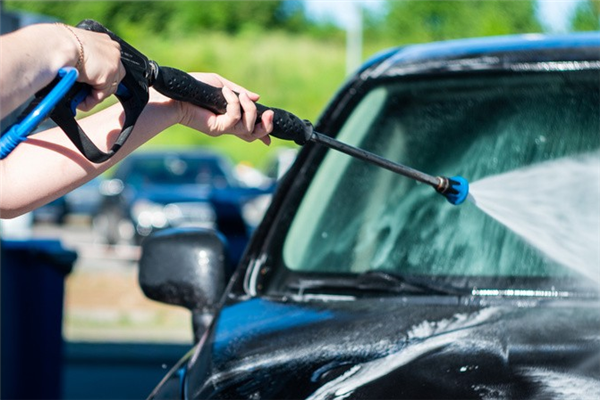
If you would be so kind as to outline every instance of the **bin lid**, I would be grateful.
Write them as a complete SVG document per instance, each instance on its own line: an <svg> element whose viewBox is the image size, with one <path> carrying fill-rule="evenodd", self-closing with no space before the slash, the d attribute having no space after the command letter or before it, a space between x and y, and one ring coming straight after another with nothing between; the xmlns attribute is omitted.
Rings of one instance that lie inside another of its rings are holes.
<svg viewBox="0 0 600 400"><path fill-rule="evenodd" d="M51 264L61 272L66 275L71 272L73 265L77 258L77 252L71 249L65 248L60 240L56 239L39 239L2 239L0 242L0 247L2 254L2 258L9 257L13 254L18 253L25 253L33 257L38 257L42 260Z"/></svg>

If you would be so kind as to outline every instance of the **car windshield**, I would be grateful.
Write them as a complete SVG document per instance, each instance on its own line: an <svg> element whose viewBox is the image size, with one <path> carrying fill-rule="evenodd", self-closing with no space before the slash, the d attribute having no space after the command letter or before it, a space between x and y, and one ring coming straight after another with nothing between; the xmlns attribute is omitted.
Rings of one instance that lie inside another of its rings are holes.
<svg viewBox="0 0 600 400"><path fill-rule="evenodd" d="M375 270L405 276L438 277L448 279L494 278L496 283L511 277L513 282L530 278L570 282L581 275L545 253L468 201L458 206L451 205L429 186L328 149L294 215L283 243L281 262L290 272L359 274ZM573 71L560 73L499 75L387 82L374 86L357 105L342 125L337 138L342 141L435 176L464 175L470 182L549 161L591 153L594 160L600 159L599 95L600 85L598 71ZM598 179L587 187L596 202L591 211L598 214ZM600 227L594 225L591 230L598 248ZM559 190L561 185L550 177L548 184ZM597 224L599 218L589 218L590 223ZM591 210L572 209L574 214ZM535 204L529 204L530 210L536 210Z"/></svg>
<svg viewBox="0 0 600 400"><path fill-rule="evenodd" d="M154 157L147 156L132 160L128 168L129 172L126 179L127 183L138 188L149 185L205 185L219 188L223 188L231 185L231 178L227 176L225 171L216 158L205 158L174 154L167 154Z"/></svg>

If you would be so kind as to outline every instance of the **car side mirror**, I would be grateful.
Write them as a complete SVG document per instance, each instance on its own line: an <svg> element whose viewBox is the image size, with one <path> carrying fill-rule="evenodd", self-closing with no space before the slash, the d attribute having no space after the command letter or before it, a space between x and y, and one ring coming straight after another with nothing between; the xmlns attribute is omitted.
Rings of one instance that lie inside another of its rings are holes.
<svg viewBox="0 0 600 400"><path fill-rule="evenodd" d="M150 299L169 304L183 306L191 311L195 340L198 341L209 325L224 292L226 284L227 261L225 239L214 230L198 228L173 228L159 231L146 238L142 243L142 251L139 263L139 283L144 294Z"/></svg>

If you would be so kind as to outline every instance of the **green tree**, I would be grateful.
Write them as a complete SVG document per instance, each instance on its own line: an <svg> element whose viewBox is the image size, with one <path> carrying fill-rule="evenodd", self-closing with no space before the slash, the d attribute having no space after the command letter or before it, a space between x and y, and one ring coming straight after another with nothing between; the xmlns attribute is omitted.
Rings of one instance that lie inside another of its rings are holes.
<svg viewBox="0 0 600 400"><path fill-rule="evenodd" d="M600 30L600 1L596 0L586 0L584 1L580 1L576 7L573 17L571 20L571 30L576 31L585 31Z"/></svg>
<svg viewBox="0 0 600 400"><path fill-rule="evenodd" d="M298 31L300 27L309 23L301 2L297 1L270 0L266 1L214 1L210 0L162 1L74 1L67 0L39 1L9 0L5 2L6 10L22 10L51 16L70 24L75 24L85 18L96 19L117 33L137 31L138 35L143 31L149 34L168 34L187 35L205 31L219 31L229 33L237 33L248 29L259 30L278 30Z"/></svg>
<svg viewBox="0 0 600 400"><path fill-rule="evenodd" d="M277 12L281 5L282 1L261 1L257 2L243 1L179 1L172 3L175 11L169 22L171 30L183 32L188 31L216 30L231 33L235 33L241 30L251 28L267 29L280 25L276 18Z"/></svg>
<svg viewBox="0 0 600 400"><path fill-rule="evenodd" d="M387 15L383 24L386 34L393 35L401 43L414 43L461 38L521 33L540 32L542 28L535 15L536 7L534 0L520 0L516 1L496 0L477 1L461 0L446 0L410 1L389 1Z"/></svg>

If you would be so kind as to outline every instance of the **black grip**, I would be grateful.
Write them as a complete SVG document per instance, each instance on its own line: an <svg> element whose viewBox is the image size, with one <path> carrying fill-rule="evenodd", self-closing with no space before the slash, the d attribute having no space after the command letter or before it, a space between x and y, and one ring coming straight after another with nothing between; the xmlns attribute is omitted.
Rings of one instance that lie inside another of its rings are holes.
<svg viewBox="0 0 600 400"><path fill-rule="evenodd" d="M155 66L144 55L96 21L92 20L83 20L76 27L87 30L107 34L112 40L118 42L121 48L121 61L127 73L119 85L119 89L115 95L124 108L125 118L122 129L109 152L105 153L98 149L78 125L74 118L75 112L69 113L68 110L71 105L71 100L66 95L64 104L51 115L52 119L59 125L87 159L95 163L103 162L109 159L121 148L128 138L136 122L149 100L148 88ZM76 93L80 89L74 89Z"/></svg>
<svg viewBox="0 0 600 400"><path fill-rule="evenodd" d="M90 161L94 163L100 163L108 160L120 149L129 136L133 128L133 124L126 123L121 132L108 152L104 152L97 147L82 129L75 118L75 108L80 100L88 94L89 90L89 86L83 83L76 82L71 89L61 100L55 107L50 114L50 118L64 131L67 136L82 154Z"/></svg>
<svg viewBox="0 0 600 400"><path fill-rule="evenodd" d="M167 67L160 68L153 86L157 91L168 97L176 100L188 102L211 111L218 115L226 112L227 103L222 93L222 89L214 87L199 81L190 75L178 69ZM290 140L302 145L309 141L313 132L312 124L306 120L302 120L293 114L281 109L272 108L256 103L258 114L258 121L263 113L268 110L274 111L273 130L270 134L275 137L285 140Z"/></svg>

